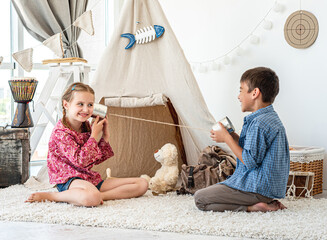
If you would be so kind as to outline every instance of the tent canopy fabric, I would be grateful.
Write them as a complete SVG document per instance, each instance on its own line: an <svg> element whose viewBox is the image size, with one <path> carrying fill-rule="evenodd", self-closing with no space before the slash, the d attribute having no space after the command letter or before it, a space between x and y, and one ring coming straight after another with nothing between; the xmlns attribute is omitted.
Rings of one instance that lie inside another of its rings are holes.
<svg viewBox="0 0 327 240"><path fill-rule="evenodd" d="M177 114L179 124L195 128L180 128L188 164L196 164L201 150L210 145L217 144L210 139L210 130L215 121L208 109L198 86L190 66L184 55L183 51L168 22L158 0L126 0L123 7L118 23L108 46L105 50L100 61L91 85L96 92L96 101L102 99L109 108L109 113L113 109L110 103L126 97L132 98L135 102L129 100L129 107L136 107L127 114L135 114L139 116L137 111L145 107L145 99L150 99L154 96L165 96L169 99ZM136 44L131 49L125 49L130 40L119 35L126 33L135 34L138 29L159 24L165 28L164 35L148 43ZM122 135L122 140L110 139L112 145L122 148L125 142L136 142L139 146L139 152L143 152L145 148L149 148L148 142L142 142L134 136ZM143 122L148 126L148 131L142 133L150 138L161 138L161 134L150 131L152 123ZM222 149L229 153L229 148L224 144L218 144ZM121 113L126 114L126 106L122 106ZM122 152L112 148L118 155ZM152 117L156 115L146 114L146 117ZM114 141L118 141L122 145L118 146ZM115 124L125 120L119 119ZM128 154L141 154L133 152ZM130 151L126 147L125 151Z"/></svg>

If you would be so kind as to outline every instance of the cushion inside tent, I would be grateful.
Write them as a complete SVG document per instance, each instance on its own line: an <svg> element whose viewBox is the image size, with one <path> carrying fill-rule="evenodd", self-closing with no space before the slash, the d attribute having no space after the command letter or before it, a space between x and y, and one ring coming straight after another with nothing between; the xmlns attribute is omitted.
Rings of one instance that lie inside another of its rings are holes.
<svg viewBox="0 0 327 240"><path fill-rule="evenodd" d="M104 179L106 178L106 169L111 168L112 177L138 177L143 174L148 174L151 178L162 165L155 160L153 155L156 150L161 148L165 143L171 143L177 146L179 167L186 162L186 156L180 129L176 126L139 120L123 117L124 116L144 119L172 124L178 124L178 116L171 102L161 94L154 97L149 97L140 99L134 98L130 98L109 99L102 99L100 103L105 103L108 107L108 117L110 133L110 143L115 154L112 158L92 168L99 172ZM159 101L154 100L159 98Z"/></svg>

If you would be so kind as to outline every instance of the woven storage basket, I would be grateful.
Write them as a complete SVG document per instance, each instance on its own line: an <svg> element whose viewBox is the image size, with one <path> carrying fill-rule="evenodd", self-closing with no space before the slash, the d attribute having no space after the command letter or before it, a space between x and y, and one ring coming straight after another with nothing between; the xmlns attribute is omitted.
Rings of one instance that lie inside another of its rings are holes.
<svg viewBox="0 0 327 240"><path fill-rule="evenodd" d="M324 155L325 151L324 148L314 147L308 147L292 146L290 152L290 171L309 172L314 172L314 178L313 195L318 194L323 192L322 186L323 182L323 165Z"/></svg>

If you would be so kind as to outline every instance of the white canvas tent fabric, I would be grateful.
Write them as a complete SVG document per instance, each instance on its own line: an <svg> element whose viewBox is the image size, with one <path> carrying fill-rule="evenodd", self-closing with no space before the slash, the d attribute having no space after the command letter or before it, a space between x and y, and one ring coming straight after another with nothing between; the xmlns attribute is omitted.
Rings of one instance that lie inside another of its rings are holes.
<svg viewBox="0 0 327 240"><path fill-rule="evenodd" d="M182 135L188 164L196 164L201 150L208 145L216 144L211 140L209 131L215 122L207 107L188 62L185 57L182 49L170 26L160 5L157 0L125 0L118 24L109 45L103 54L91 85L95 91L96 95L96 102L101 99L126 97L143 98L147 98L156 94L162 94L169 98L175 109L179 118L179 124L204 129L203 131L197 129L187 128L181 128ZM165 33L159 38L144 44L136 44L131 48L126 50L125 48L130 41L126 38L119 36L124 33L130 33L135 34L138 29L154 25L159 25L165 27ZM220 145L225 151L230 152L224 143ZM110 104L105 100L108 106Z"/></svg>

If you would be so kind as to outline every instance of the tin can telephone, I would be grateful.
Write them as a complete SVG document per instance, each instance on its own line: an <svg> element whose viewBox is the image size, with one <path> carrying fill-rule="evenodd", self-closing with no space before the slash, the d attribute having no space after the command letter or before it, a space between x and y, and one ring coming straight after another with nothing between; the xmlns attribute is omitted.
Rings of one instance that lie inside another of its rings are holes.
<svg viewBox="0 0 327 240"><path fill-rule="evenodd" d="M98 116L101 118L105 118L107 114L107 106L101 104L95 103L94 104L94 105L92 117L95 118Z"/></svg>
<svg viewBox="0 0 327 240"><path fill-rule="evenodd" d="M220 128L219 122L222 123L222 124L229 133L231 133L235 131L235 129L232 123L228 117L227 116L225 117L218 122L212 126L212 129L215 131L219 130Z"/></svg>

